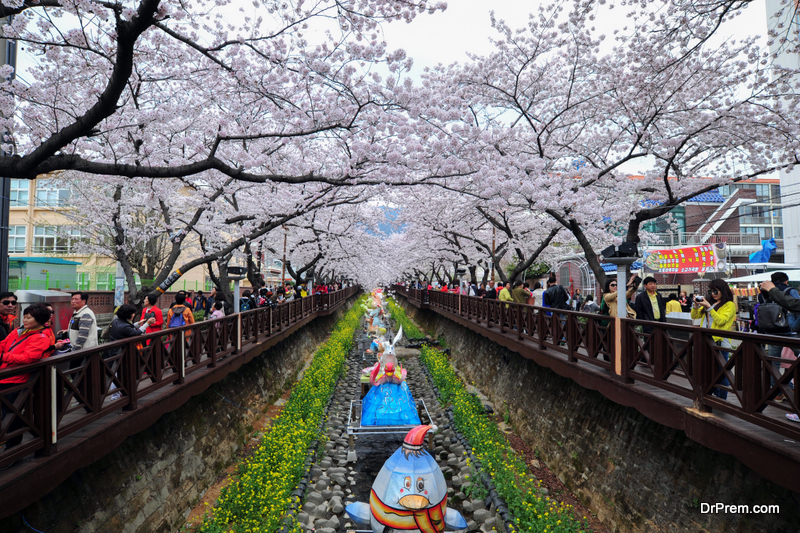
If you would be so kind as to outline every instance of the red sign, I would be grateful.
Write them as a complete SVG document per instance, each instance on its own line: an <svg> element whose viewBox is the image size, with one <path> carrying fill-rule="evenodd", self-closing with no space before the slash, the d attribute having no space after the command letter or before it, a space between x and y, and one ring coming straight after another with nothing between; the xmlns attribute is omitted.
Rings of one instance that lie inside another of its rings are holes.
<svg viewBox="0 0 800 533"><path fill-rule="evenodd" d="M726 247L724 243L718 243L709 245L670 249L654 250L649 252L644 259L645 272L672 273L700 273L725 271L726 265Z"/></svg>

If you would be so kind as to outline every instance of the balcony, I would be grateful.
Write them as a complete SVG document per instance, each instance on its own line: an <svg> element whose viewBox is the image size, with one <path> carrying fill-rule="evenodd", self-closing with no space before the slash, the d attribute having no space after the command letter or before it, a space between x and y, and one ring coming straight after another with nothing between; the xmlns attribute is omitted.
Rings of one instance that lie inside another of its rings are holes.
<svg viewBox="0 0 800 533"><path fill-rule="evenodd" d="M751 252L760 249L762 237L757 234L729 233L715 233L703 241L703 235L680 233L662 233L660 234L650 234L648 240L641 242L645 248L660 248L673 247L696 246L708 244L725 243L732 247L747 247ZM776 238L775 241L777 245L776 253L782 253L784 248L783 238Z"/></svg>

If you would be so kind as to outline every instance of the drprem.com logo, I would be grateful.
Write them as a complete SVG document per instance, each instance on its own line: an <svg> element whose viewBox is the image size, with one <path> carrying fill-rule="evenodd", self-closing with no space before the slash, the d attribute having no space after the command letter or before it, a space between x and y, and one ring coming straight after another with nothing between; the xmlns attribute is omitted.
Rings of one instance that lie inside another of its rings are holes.
<svg viewBox="0 0 800 533"><path fill-rule="evenodd" d="M714 503L706 503L704 502L700 504L700 512L703 514L780 514L780 506L776 504L764 505L729 505L718 502Z"/></svg>

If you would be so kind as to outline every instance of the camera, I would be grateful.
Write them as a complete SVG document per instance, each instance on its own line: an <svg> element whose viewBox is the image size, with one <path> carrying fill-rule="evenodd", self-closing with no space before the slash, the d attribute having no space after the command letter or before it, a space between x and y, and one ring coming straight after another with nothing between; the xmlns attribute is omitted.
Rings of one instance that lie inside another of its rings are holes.
<svg viewBox="0 0 800 533"><path fill-rule="evenodd" d="M144 314L144 320L147 320L151 318L155 318L155 313L153 312L148 312Z"/></svg>
<svg viewBox="0 0 800 533"><path fill-rule="evenodd" d="M702 302L704 299L704 297L700 296L696 296L695 299L696 302Z"/></svg>
<svg viewBox="0 0 800 533"><path fill-rule="evenodd" d="M633 277L632 283L632 287L637 288L638 288L642 281L642 278L639 276L637 275Z"/></svg>

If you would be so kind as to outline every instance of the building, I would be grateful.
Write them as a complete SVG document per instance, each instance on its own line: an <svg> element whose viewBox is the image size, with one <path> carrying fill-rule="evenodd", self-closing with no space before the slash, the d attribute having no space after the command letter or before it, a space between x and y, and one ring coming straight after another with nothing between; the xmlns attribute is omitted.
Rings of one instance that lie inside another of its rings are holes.
<svg viewBox="0 0 800 533"><path fill-rule="evenodd" d="M34 180L11 179L9 226L9 261L18 258L57 258L80 263L77 267L77 279L60 279L51 276L44 282L48 286L41 286L43 281L36 281L35 287L27 279L29 288L76 287L81 290L114 290L115 261L110 258L93 254L81 254L77 252L77 245L82 236L81 230L63 213L69 204L71 192L68 188L63 188L58 180L39 178ZM173 286L175 290L206 290L210 284L205 268L198 267L188 272ZM9 279L10 291L25 287L26 279Z"/></svg>
<svg viewBox="0 0 800 533"><path fill-rule="evenodd" d="M639 247L640 253L660 249L667 249L725 243L728 254L728 276L746 275L747 270L736 265L749 263L749 255L762 249L762 241L774 238L777 248L771 257L770 262L784 263L785 254L783 218L782 187L776 176L748 182L728 185L697 196L672 210L668 216L661 217L643 225ZM560 284L578 289L583 293L599 290L596 286L595 277L580 253L564 258L556 270ZM659 290L666 292L699 292L704 279L712 278L695 274L671 274L659 273L654 275L659 283ZM604 265L604 270L608 273L616 272L614 265Z"/></svg>
<svg viewBox="0 0 800 533"><path fill-rule="evenodd" d="M784 44L780 38L770 39L770 52L777 55L775 63L784 67L800 71L800 57L794 49L798 44L800 24L800 9L797 0L788 3L783 0L766 0L766 28L781 28L776 30L792 41ZM783 197L787 199L783 212L785 219L782 229L785 262L792 264L800 264L800 202L793 200L800 198L800 167L796 167L790 171L782 170L775 175L779 182ZM783 14L780 21L774 16L782 10Z"/></svg>

